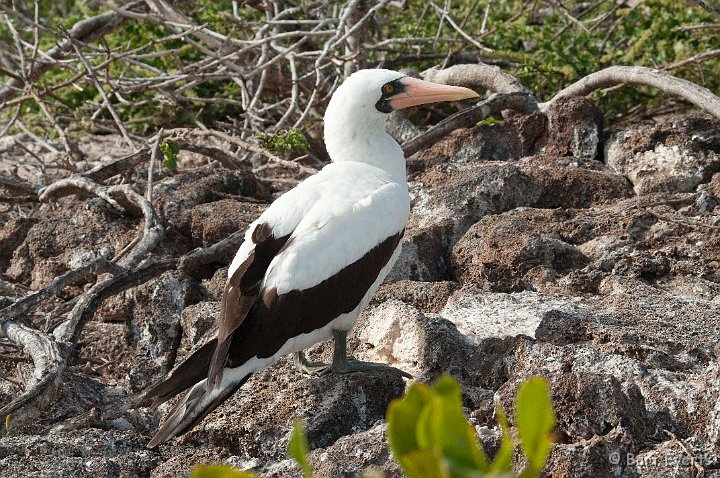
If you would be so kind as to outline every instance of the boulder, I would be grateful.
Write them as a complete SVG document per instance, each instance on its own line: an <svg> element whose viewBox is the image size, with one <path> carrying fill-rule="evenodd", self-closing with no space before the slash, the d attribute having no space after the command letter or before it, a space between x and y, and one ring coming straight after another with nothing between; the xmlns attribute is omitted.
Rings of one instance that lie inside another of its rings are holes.
<svg viewBox="0 0 720 478"><path fill-rule="evenodd" d="M259 180L248 170L243 169L234 171L206 167L195 170L185 172L167 177L155 185L153 200L153 206L160 217L166 224L171 225L186 238L193 238L193 210L196 206L234 197L240 200L242 196L265 200L269 199L269 189L267 185ZM202 211L198 211L197 215L203 217Z"/></svg>
<svg viewBox="0 0 720 478"><path fill-rule="evenodd" d="M656 192L673 193L694 192L700 184L708 182L714 173L720 171L720 136L716 133L720 127L720 121L708 115L696 113L681 117L674 117L659 125L637 125L611 135L606 147L605 161L612 169L628 178L632 184L636 194L641 195Z"/></svg>
<svg viewBox="0 0 720 478"><path fill-rule="evenodd" d="M403 243L403 249L396 265L389 275L389 280L409 279L426 281L444 278L448 267L449 251L469 227L485 215L497 213L536 202L541 190L538 184L522 172L518 165L501 162L482 163L454 163L437 165L419 176L410 184L413 202L411 215Z"/></svg>
<svg viewBox="0 0 720 478"><path fill-rule="evenodd" d="M135 221L131 218L124 217L109 207L105 201L95 197L84 200L77 197L68 197L58 200L59 208L53 208L48 205L41 206L42 214L33 221L23 221L17 224L22 225L21 232L26 231L23 237L17 234L7 235L6 246L14 248L10 262L5 274L9 280L22 283L33 289L40 288L60 275L84 265L99 257L111 259L133 240L137 233Z"/></svg>
<svg viewBox="0 0 720 478"><path fill-rule="evenodd" d="M548 139L543 154L550 156L568 156L583 160L597 160L601 158L604 138L603 123L603 114L596 104L587 98L574 96L561 98L551 103L546 113L548 118Z"/></svg>

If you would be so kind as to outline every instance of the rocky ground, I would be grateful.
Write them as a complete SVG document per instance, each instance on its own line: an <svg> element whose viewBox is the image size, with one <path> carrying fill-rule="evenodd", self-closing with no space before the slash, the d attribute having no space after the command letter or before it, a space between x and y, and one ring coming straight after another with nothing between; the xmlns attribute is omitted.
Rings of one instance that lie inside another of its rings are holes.
<svg viewBox="0 0 720 478"><path fill-rule="evenodd" d="M544 474L554 477L669 477L720 476L720 376L717 345L720 341L720 123L698 113L617 131L603 130L600 112L587 99L560 100L550 112L510 118L501 124L457 131L409 160L413 208L401 258L361 318L352 338L353 353L362 359L388 361L427 383L448 372L462 383L467 414L489 451L497 440L496 403L511 411L515 389L530 375L548 378L557 415L557 439ZM293 420L302 418L307 428L316 477L348 477L373 466L389 477L403 476L386 448L384 413L389 402L403 393L408 383L391 372L313 378L298 373L286 359L253 377L239 392L184 438L150 451L145 446L165 410L134 409L111 420L93 419L97 411L145 388L212 335L229 256L187 274L174 270L106 301L82 334L81 345L57 391L12 418L10 434L0 439L0 476L183 477L197 463L224 462L271 477L301 476L285 452ZM96 257L113 257L135 237L141 218L121 216L97 197L68 196L25 215L5 215L0 234L0 303L5 304ZM176 257L197 247L206 247L245 227L279 191L245 170L233 171L187 161L178 173L158 178L152 201L168 232L156 255ZM0 407L18 395L32 368L30 362L0 358ZM311 357L329 359L330 343L313 347ZM65 290L48 311L86 287ZM8 357L12 347L0 341ZM79 415L87 419L68 426Z"/></svg>

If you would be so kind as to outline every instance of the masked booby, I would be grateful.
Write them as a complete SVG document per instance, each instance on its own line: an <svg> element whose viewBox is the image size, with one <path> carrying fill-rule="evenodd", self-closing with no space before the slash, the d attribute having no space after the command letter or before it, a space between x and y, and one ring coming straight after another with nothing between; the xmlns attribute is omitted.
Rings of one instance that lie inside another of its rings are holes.
<svg viewBox="0 0 720 478"><path fill-rule="evenodd" d="M295 363L303 370L316 373L391 370L408 375L388 365L349 360L346 353L346 337L359 315L396 260L410 211L410 203L403 152L397 142L385 132L385 120L393 110L434 102L459 100L479 96L470 89L425 82L391 70L369 69L356 72L345 80L332 96L324 118L324 136L331 163L280 197L249 226L243 242L230 266L222 299L217 338L204 345L145 395L145 401L155 407L189 388L188 392L174 407L148 445L152 448L189 430L243 385L253 373L271 365L284 355L295 354ZM301 350L334 337L333 361L330 365L306 362Z"/></svg>

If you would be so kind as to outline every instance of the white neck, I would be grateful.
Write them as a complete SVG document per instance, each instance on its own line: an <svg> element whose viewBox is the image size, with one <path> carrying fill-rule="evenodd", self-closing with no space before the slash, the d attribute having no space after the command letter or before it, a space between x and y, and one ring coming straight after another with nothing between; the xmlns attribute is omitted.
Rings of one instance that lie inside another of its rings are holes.
<svg viewBox="0 0 720 478"><path fill-rule="evenodd" d="M399 181L405 182L406 178L406 169L404 155L399 145L385 130L384 116L374 115L370 116L359 114L353 114L353 109L328 108L325 118L324 135L328 153L333 162L352 161L368 163L386 171Z"/></svg>

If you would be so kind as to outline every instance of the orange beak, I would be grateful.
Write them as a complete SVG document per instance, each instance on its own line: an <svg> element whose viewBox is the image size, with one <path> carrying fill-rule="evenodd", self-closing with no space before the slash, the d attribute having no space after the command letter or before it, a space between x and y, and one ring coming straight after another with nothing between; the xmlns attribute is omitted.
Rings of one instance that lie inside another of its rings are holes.
<svg viewBox="0 0 720 478"><path fill-rule="evenodd" d="M475 91L464 87L450 86L433 83L409 77L404 77L399 81L405 87L404 91L393 96L390 100L390 104L393 109L400 109L425 104L439 102L454 101L471 98L480 97Z"/></svg>

